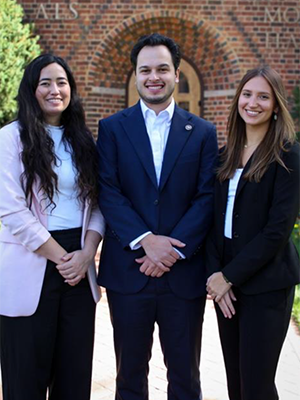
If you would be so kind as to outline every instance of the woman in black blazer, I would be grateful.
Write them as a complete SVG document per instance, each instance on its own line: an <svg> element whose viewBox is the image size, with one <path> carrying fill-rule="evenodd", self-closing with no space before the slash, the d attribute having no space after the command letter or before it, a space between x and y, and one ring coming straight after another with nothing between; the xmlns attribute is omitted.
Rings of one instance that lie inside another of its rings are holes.
<svg viewBox="0 0 300 400"><path fill-rule="evenodd" d="M248 72L241 81L232 104L228 122L228 142L220 153L215 190L214 210L214 225L207 242L207 266L208 272L207 291L215 301L221 341L226 369L228 388L230 400L275 400L279 399L274 380L279 357L289 324L294 295L295 285L300 282L299 257L290 237L299 209L299 145L295 140L295 132L293 122L287 108L287 103L282 81L278 73L269 67L260 67Z"/></svg>

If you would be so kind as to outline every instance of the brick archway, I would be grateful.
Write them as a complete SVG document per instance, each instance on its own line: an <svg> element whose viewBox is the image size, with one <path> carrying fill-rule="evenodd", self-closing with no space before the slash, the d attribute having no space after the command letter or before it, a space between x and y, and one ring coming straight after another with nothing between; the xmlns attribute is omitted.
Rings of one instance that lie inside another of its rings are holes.
<svg viewBox="0 0 300 400"><path fill-rule="evenodd" d="M181 47L183 56L196 66L201 73L204 91L230 91L234 90L243 72L243 68L240 64L234 50L231 45L221 33L204 20L198 20L183 12L167 11L160 10L136 15L122 22L111 31L98 46L95 51L86 74L86 87L89 92L89 96L86 100L86 109L88 117L91 121L96 115L103 117L125 107L126 101L125 87L129 72L131 68L129 57L132 46L141 35L158 32L173 38ZM204 118L208 114L204 112Z"/></svg>

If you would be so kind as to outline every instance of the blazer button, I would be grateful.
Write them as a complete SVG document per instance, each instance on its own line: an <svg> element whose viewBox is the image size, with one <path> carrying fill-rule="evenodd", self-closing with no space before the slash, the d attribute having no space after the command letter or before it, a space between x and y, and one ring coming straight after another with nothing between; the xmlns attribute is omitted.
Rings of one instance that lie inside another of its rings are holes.
<svg viewBox="0 0 300 400"><path fill-rule="evenodd" d="M233 233L234 238L239 238L239 234L235 232L234 231L234 235Z"/></svg>
<svg viewBox="0 0 300 400"><path fill-rule="evenodd" d="M159 200L157 198L153 203L154 205L158 205L159 204Z"/></svg>
<svg viewBox="0 0 300 400"><path fill-rule="evenodd" d="M237 213L233 216L235 216L235 218L239 218L239 214Z"/></svg>

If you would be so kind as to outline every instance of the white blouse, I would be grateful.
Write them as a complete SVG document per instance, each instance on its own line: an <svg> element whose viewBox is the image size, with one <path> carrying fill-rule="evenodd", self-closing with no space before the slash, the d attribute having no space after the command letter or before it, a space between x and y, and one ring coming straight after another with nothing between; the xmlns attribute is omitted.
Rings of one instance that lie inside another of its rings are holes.
<svg viewBox="0 0 300 400"><path fill-rule="evenodd" d="M63 142L63 128L54 126L47 125L46 128L54 143L55 148L54 150L57 157L57 165L52 166L54 171L58 177L58 192L55 192L53 200L56 205L54 209L52 203L46 210L48 217L48 231L76 228L82 226L83 214L83 204L78 197L78 193L76 181L76 171L73 166L71 154L72 150L68 144Z"/></svg>
<svg viewBox="0 0 300 400"><path fill-rule="evenodd" d="M225 217L224 236L230 239L232 239L232 221L234 205L237 187L243 170L244 169L240 168L235 171L234 177L230 179L229 184L228 194L227 201L226 213Z"/></svg>

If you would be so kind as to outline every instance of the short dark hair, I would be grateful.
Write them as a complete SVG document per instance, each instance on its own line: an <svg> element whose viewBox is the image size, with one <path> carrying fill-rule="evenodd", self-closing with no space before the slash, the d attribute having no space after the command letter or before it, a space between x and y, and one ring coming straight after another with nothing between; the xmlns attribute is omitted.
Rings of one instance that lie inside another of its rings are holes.
<svg viewBox="0 0 300 400"><path fill-rule="evenodd" d="M181 53L179 45L172 39L158 33L153 33L153 34L141 36L136 43L132 49L130 59L135 72L137 64L137 58L139 53L143 47L148 46L153 46L151 47L162 45L167 47L171 54L174 67L176 72L179 66L181 58Z"/></svg>

